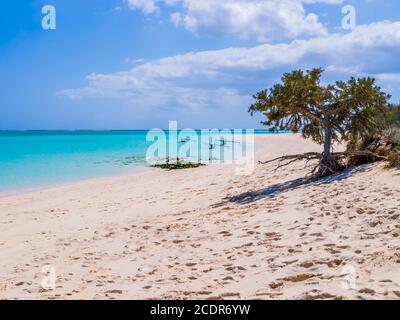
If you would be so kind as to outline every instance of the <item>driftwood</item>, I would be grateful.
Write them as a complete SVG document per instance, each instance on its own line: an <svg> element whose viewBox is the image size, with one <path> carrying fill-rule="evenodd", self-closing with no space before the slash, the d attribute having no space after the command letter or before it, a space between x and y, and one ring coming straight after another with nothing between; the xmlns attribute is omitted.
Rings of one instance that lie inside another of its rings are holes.
<svg viewBox="0 0 400 320"><path fill-rule="evenodd" d="M164 163L159 163L151 165L151 167L163 169L168 170L175 170L184 169L197 168L203 166L205 165L199 162L198 163L188 162L184 161L179 158L177 158L173 161L171 162L170 158L167 158Z"/></svg>

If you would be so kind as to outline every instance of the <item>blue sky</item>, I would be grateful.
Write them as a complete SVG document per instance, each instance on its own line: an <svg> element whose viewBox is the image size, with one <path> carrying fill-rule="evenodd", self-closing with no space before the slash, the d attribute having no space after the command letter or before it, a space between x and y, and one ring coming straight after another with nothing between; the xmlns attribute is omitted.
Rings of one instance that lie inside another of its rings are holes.
<svg viewBox="0 0 400 320"><path fill-rule="evenodd" d="M246 128L260 128L260 116L251 118L247 111L253 93L277 83L282 73L299 68L323 67L327 70L323 80L327 82L357 76L373 76L384 89L393 96L393 102L399 102L400 94L400 3L395 0L197 0L12 0L2 1L0 16L0 130L49 129L137 129L167 127L169 120L177 120L180 127L203 128L215 127ZM52 4L57 10L57 30L42 30L42 6ZM342 29L342 7L352 5L356 13L355 29Z"/></svg>

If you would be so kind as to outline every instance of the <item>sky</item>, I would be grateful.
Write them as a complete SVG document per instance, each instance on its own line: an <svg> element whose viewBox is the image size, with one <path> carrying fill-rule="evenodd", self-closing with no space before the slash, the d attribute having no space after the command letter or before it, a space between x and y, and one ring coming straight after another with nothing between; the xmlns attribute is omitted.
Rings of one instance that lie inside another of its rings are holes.
<svg viewBox="0 0 400 320"><path fill-rule="evenodd" d="M323 83L355 77L373 76L383 89L392 96L392 102L400 102L400 2L396 0L144 0L3 0L0 12L0 130L74 130L83 129L94 130L167 128L170 120L177 120L179 128L262 128L260 115L251 117L247 110L253 100L252 95L279 82L283 73L296 69L325 68ZM56 28L47 30L42 27L42 20L48 17L41 10L46 5L52 5L56 11Z"/></svg>

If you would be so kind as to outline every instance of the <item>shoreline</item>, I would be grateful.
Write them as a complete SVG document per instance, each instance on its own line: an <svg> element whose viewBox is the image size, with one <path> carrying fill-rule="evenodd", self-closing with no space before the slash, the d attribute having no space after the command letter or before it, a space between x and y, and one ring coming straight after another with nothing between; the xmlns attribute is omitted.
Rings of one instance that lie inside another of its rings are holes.
<svg viewBox="0 0 400 320"><path fill-rule="evenodd" d="M148 166L141 165L139 166L135 166L135 168L130 170L130 172L118 173L88 178L78 178L71 181L50 183L51 184L40 185L32 187L23 187L7 191L0 191L0 199L7 197L17 196L27 194L48 191L52 189L56 189L69 187L73 187L80 184L85 183L93 183L97 182L100 183L104 180L114 179L115 178L128 177L149 171L154 169Z"/></svg>
<svg viewBox="0 0 400 320"><path fill-rule="evenodd" d="M150 164L142 164L140 165L136 165L124 172L109 174L105 174L94 177L80 178L73 178L69 181L54 182L54 183L39 184L35 186L21 187L14 188L7 190L0 190L0 199L5 197L14 196L36 192L49 190L49 189L65 187L71 186L72 187L77 184L88 182L97 182L101 183L102 180L106 180L116 178L127 177L149 171L151 171L155 168L151 168ZM262 146L259 142L264 138L271 135L292 135L291 133L281 132L275 134L270 132L268 133L262 133L258 131L264 131L257 128L257 132L255 134L255 152L258 152ZM126 130L127 132L132 131L147 131L145 130ZM115 132L125 132L125 130L115 130ZM38 132L53 132L51 131L46 131L38 130ZM64 130L59 131L62 132L68 132L70 131ZM98 131L100 133L104 131ZM25 132L23 131L17 131L20 132ZM82 132L78 130L77 132Z"/></svg>
<svg viewBox="0 0 400 320"><path fill-rule="evenodd" d="M400 174L393 170L384 170L381 163L357 167L332 178L316 182L301 183L299 179L307 175L309 168L300 163L275 171L275 164L261 165L256 163L254 172L247 176L235 175L233 165L215 165L175 171L153 170L120 177L111 177L76 183L65 186L0 198L0 299L275 299L400 299L400 250L398 246L400 227ZM294 135L267 135L258 141L262 147L256 151L256 160L267 160L283 154L320 150L320 146ZM55 288L43 289L43 266L53 267L56 275ZM350 278L343 274L350 271Z"/></svg>

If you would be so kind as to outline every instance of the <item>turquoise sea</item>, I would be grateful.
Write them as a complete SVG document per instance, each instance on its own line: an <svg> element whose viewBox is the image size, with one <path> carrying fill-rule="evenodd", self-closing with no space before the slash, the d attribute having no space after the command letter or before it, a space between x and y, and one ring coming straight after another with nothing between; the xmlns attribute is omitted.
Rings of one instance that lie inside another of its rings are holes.
<svg viewBox="0 0 400 320"><path fill-rule="evenodd" d="M147 130L137 131L14 131L0 131L0 192L5 192L70 182L90 178L107 176L125 173L148 165L145 158L147 148L153 143L146 141ZM270 132L263 130L257 130L255 134L264 134Z"/></svg>

